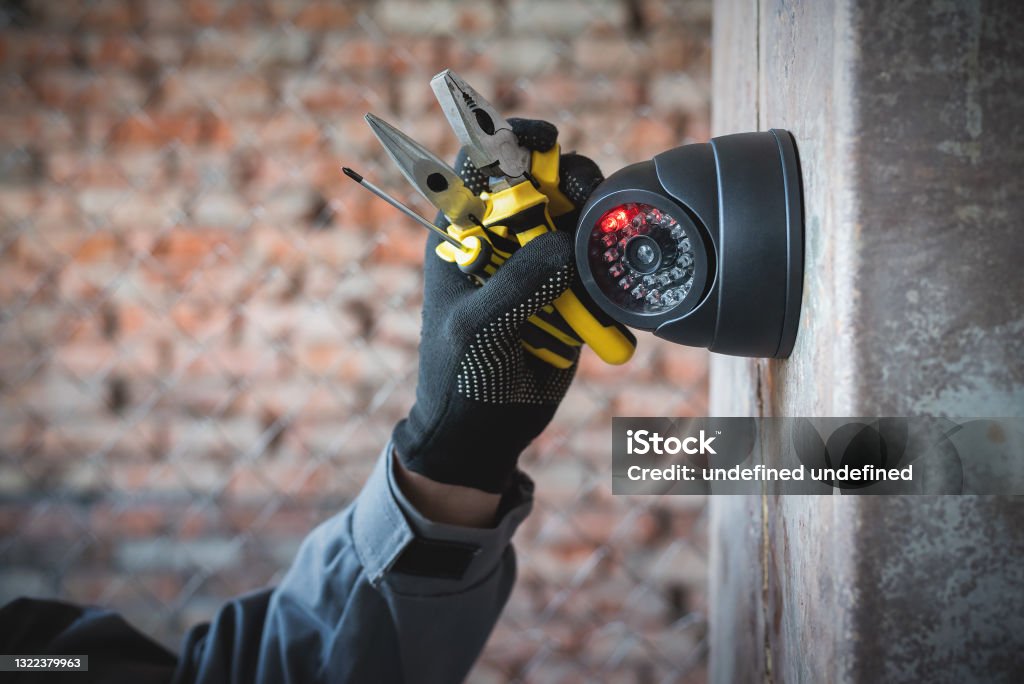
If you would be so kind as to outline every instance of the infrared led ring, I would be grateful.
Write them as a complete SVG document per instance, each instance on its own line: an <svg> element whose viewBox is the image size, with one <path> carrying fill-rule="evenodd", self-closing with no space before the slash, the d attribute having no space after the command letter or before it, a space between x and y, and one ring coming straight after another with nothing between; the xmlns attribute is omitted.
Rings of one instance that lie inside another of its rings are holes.
<svg viewBox="0 0 1024 684"><path fill-rule="evenodd" d="M680 222L680 218L688 222L679 212L673 213L645 203L629 202L610 208L598 220L591 233L588 253L591 269L605 294L619 307L640 314L659 314L677 307L694 288L696 257L690 233Z"/></svg>

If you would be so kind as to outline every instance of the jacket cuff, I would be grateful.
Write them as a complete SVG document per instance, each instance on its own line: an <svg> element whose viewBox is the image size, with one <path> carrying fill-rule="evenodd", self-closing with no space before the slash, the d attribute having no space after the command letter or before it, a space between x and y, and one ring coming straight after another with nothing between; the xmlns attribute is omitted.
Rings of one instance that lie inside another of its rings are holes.
<svg viewBox="0 0 1024 684"><path fill-rule="evenodd" d="M397 592L423 595L451 593L468 588L484 580L498 565L509 546L512 535L532 509L533 482L519 471L503 496L501 510L505 512L493 528L471 528L434 522L424 517L408 500L399 488L395 476L392 446L389 442L354 505L352 528L354 545L369 581L376 586L385 581ZM467 550L465 567L457 579L408 574L392 569L396 562L413 542L438 542L437 546L452 546Z"/></svg>

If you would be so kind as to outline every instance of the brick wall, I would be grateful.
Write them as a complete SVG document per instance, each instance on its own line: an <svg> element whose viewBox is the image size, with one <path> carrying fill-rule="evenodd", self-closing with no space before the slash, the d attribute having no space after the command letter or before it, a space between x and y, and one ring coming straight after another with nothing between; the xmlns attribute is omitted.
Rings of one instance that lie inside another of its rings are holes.
<svg viewBox="0 0 1024 684"><path fill-rule="evenodd" d="M444 156L454 154L454 140L433 99L428 79L444 66L456 69L510 115L541 116L559 125L563 147L592 155L608 172L684 141L703 141L708 136L709 10L708 1L475 2L388 0L375 3L99 0L85 3L12 2L0 11L0 548L0 601L26 593L110 604L170 645L194 621L207 618L223 598L276 580L309 527L352 500L394 424L410 406L415 375L423 231L340 175L340 164L351 165L427 212L383 155L361 117L368 110L385 117ZM614 370L585 353L578 380L553 424L522 461L539 482L538 510L519 534L520 582L473 680L701 679L704 580L703 501L682 498L634 499L610 496L607 456L611 415L703 414L706 400L706 354L641 337L636 361Z"/></svg>

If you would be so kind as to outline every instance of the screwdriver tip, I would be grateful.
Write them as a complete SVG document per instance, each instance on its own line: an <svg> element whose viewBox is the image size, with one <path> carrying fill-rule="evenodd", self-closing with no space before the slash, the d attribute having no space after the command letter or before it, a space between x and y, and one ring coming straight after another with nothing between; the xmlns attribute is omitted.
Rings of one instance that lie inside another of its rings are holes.
<svg viewBox="0 0 1024 684"><path fill-rule="evenodd" d="M358 183L362 183L363 177L358 173L352 169L348 167L343 167L342 170L344 174L354 180Z"/></svg>

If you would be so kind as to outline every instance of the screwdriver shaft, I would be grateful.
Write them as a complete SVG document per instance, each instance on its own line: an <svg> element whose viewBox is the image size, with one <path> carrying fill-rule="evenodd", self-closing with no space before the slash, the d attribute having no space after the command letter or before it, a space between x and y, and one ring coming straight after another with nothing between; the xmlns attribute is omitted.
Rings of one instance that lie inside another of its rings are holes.
<svg viewBox="0 0 1024 684"><path fill-rule="evenodd" d="M371 182L349 167L343 167L343 173L374 194L436 234L459 249L465 249L461 242L431 222L427 220Z"/></svg>

